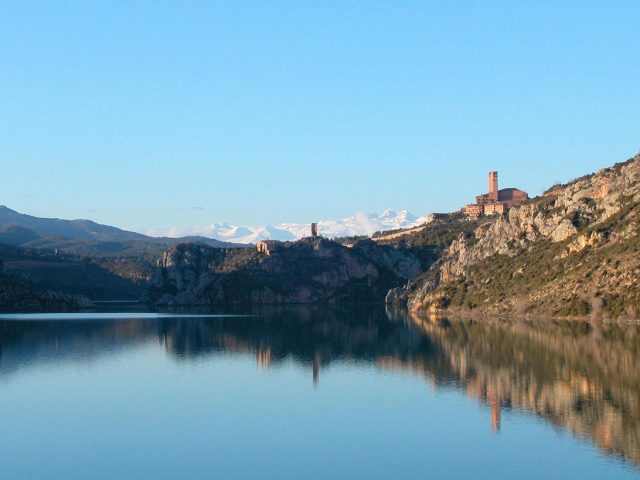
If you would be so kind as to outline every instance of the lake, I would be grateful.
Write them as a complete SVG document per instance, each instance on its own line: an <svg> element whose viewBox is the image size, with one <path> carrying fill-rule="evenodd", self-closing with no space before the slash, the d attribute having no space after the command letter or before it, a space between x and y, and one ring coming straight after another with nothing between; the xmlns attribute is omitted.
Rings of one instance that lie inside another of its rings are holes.
<svg viewBox="0 0 640 480"><path fill-rule="evenodd" d="M0 315L0 479L179 479L447 479L581 478L594 479L640 478L640 328L636 325L600 325L572 322L483 320L425 320L382 308L277 308L252 311L249 316L132 311L75 314Z"/></svg>

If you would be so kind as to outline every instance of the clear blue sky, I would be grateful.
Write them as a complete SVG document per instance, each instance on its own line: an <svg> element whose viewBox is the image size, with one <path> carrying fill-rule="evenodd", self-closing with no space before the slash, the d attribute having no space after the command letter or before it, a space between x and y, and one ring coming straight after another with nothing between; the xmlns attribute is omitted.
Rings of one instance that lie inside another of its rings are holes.
<svg viewBox="0 0 640 480"><path fill-rule="evenodd" d="M0 203L33 215L85 218L132 229L182 227L224 220L248 224L309 221L392 208L406 208L415 213L454 210L486 189L486 171L499 169L502 186L518 186L536 195L556 180L566 180L631 157L640 147L640 1L540 1L526 2L290 1L220 2L92 1L0 2Z"/></svg>

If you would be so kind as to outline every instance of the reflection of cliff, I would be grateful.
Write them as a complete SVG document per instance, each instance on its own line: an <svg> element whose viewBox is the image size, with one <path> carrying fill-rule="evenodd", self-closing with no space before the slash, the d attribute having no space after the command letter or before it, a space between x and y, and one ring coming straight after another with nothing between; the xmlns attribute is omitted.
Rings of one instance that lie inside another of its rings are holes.
<svg viewBox="0 0 640 480"><path fill-rule="evenodd" d="M493 406L493 423L499 428L499 415L495 405L520 409L541 416L559 426L568 428L578 437L591 439L602 451L621 456L640 464L640 375L637 368L640 357L640 332L638 327L613 325L597 326L582 323L558 322L531 323L458 321L434 323L416 320L421 327L444 352L461 386L471 395Z"/></svg>
<svg viewBox="0 0 640 480"><path fill-rule="evenodd" d="M147 342L159 342L170 356L181 361L194 357L233 353L251 355L260 369L267 369L284 361L294 361L308 368L310 382L322 382L322 369L334 362L367 363L386 369L411 372L429 380L435 386L452 386L492 407L487 417L487 428L500 429L501 409L510 408L528 412L569 430L579 437L592 440L601 450L640 464L640 375L637 368L640 358L640 326L602 326L565 322L544 323L485 321L424 321L407 317L397 312L386 315L379 309L336 310L309 308L301 309L275 308L256 311L254 317L188 318L77 322L0 322L0 378L10 372L19 372L23 366L59 360L82 361Z"/></svg>
<svg viewBox="0 0 640 480"><path fill-rule="evenodd" d="M217 352L249 352L255 355L259 367L265 368L287 359L292 359L301 364L310 366L317 378L321 367L335 361L372 361L380 357L389 356L409 362L413 356L434 354L428 337L424 335L413 325L388 321L380 309L359 310L303 308L277 308L271 309L262 309L258 317L233 317L202 321L191 319L173 319L159 322L159 334L167 352L180 358Z"/></svg>
<svg viewBox="0 0 640 480"><path fill-rule="evenodd" d="M435 384L454 385L491 407L491 428L500 430L501 408L514 408L538 415L561 427L569 428L576 436L593 440L598 447L607 453L620 455L640 465L640 378L637 367L640 356L640 333L637 327L603 326L566 322L547 323L481 322L403 322L401 314L392 321L382 321L369 313L363 315L327 313L311 310L304 314L284 310L259 319L227 319L189 327L182 321L167 323L162 330L165 345L171 353L182 356L217 351L244 351L254 353L258 366L265 368L288 357L310 367L317 382L322 367L335 360L370 361L383 368L413 371L428 378Z"/></svg>

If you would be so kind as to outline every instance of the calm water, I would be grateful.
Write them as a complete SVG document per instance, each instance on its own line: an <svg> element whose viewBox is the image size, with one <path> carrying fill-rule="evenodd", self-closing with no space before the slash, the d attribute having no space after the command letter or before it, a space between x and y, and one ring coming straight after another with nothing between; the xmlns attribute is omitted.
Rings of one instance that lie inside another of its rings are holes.
<svg viewBox="0 0 640 480"><path fill-rule="evenodd" d="M612 479L640 477L640 333L637 326L598 326L557 322L446 321L424 322L378 310L339 311L302 309L259 312L250 317L102 314L0 317L0 479L78 478L305 479L546 478Z"/></svg>

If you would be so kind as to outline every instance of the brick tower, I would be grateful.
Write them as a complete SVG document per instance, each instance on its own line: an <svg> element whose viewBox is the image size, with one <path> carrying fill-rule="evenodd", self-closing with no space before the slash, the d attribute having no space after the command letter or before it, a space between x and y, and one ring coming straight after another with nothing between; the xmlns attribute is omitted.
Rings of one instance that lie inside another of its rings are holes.
<svg viewBox="0 0 640 480"><path fill-rule="evenodd" d="M498 171L490 171L489 174L489 189L488 196L491 201L498 202Z"/></svg>

